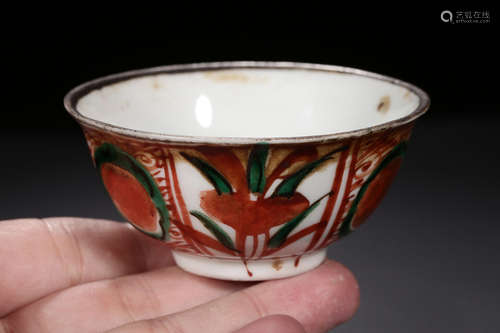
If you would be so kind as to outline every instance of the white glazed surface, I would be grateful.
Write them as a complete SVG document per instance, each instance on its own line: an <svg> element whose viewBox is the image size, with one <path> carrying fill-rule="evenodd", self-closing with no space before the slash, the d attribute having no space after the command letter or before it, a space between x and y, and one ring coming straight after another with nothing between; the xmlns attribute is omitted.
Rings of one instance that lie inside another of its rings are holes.
<svg viewBox="0 0 500 333"><path fill-rule="evenodd" d="M325 248L302 256L300 261L300 265L295 265L296 258L292 257L284 258L254 260L248 261L247 266L242 265L241 261L197 256L182 252L176 251L172 251L173 256L178 266L187 271L196 274L213 278L229 280L244 281L255 281L284 278L300 274L315 268L321 264L326 258L327 252ZM252 272L252 276L248 274L247 269Z"/></svg>
<svg viewBox="0 0 500 333"><path fill-rule="evenodd" d="M94 90L79 100L76 108L83 116L116 126L143 131L163 134L214 137L285 137L322 135L355 130L377 125L407 116L418 107L419 97L404 87L372 78L337 72L310 71L303 69L286 70L282 69L225 69L208 71L180 73L167 73L130 79ZM386 101L385 106L378 111L381 101Z"/></svg>

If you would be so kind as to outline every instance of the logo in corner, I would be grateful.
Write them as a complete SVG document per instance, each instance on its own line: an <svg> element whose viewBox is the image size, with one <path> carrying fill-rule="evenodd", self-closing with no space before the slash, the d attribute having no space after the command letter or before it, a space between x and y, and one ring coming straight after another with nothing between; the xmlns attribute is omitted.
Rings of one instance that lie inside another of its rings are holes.
<svg viewBox="0 0 500 333"><path fill-rule="evenodd" d="M441 12L441 20L446 23L453 23L453 16L452 12L448 10L445 10Z"/></svg>

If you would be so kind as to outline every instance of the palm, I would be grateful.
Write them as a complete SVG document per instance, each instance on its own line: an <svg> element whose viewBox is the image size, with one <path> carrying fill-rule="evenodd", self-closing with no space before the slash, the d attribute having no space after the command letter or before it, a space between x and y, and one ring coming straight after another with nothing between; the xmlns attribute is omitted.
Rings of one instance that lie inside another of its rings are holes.
<svg viewBox="0 0 500 333"><path fill-rule="evenodd" d="M118 332L234 332L259 332L266 331L305 332L323 332L350 318L358 306L358 287L352 274L340 264L328 261L315 270L297 277L260 283L231 282L198 277L182 271L174 265L168 249L164 244L131 230L126 225L109 221L68 218L54 218L44 220L32 219L5 221L0 223L0 260L2 267L0 278L0 332L99 332L111 330Z"/></svg>

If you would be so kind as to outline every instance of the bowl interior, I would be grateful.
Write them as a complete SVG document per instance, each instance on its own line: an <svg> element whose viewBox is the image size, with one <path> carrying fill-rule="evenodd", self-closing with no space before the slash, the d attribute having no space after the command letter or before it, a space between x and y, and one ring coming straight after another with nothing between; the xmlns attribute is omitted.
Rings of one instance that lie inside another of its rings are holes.
<svg viewBox="0 0 500 333"><path fill-rule="evenodd" d="M273 68L229 68L223 69L156 74L131 78L96 88L80 98L76 104L76 111L85 117L105 123L129 129L171 135L215 137L267 137L271 138L324 135L356 130L378 125L407 116L418 108L420 100L416 94L405 86L379 78L333 71L323 71L298 68L293 69Z"/></svg>

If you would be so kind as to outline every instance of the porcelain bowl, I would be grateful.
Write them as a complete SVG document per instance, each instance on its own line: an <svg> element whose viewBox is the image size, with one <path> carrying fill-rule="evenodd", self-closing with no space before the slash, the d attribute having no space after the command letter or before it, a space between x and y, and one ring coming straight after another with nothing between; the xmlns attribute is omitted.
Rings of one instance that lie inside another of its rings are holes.
<svg viewBox="0 0 500 333"><path fill-rule="evenodd" d="M325 259L327 246L357 229L378 205L396 174L406 151L413 123L430 106L427 94L415 86L393 78L361 70L336 66L285 62L219 62L167 66L127 72L101 78L76 87L65 96L65 107L82 127L93 160L104 185L118 210L136 229L165 243L171 249L178 267L195 274L229 280L264 280L296 275L314 268Z"/></svg>

